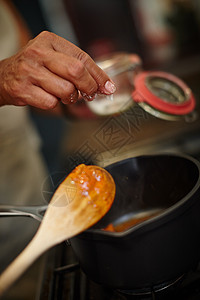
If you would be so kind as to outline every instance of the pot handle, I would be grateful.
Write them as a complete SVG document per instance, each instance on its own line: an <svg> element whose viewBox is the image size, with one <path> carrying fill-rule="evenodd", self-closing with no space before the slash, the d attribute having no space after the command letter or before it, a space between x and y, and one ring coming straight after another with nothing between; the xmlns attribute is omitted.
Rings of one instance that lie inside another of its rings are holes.
<svg viewBox="0 0 200 300"><path fill-rule="evenodd" d="M43 215L47 208L47 205L41 206L16 206L4 205L0 205L0 217L5 217L12 216L10 217L17 216L22 216L31 217L36 220L40 222L42 221Z"/></svg>

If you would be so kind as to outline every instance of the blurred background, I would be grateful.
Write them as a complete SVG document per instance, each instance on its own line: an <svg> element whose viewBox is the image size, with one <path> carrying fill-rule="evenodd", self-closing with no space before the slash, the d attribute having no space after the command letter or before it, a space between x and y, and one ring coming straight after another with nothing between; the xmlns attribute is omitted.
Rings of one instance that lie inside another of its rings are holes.
<svg viewBox="0 0 200 300"><path fill-rule="evenodd" d="M83 0L12 0L13 4L20 13L33 38L43 30L49 30L67 39L87 52L96 60L103 55L115 52L125 52L137 54L142 59L142 70L160 70L172 73L184 80L192 90L196 99L196 108L198 116L200 97L200 0L194 0ZM94 163L104 166L117 160L146 153L154 153L158 151L170 151L183 152L200 158L200 123L197 117L194 122L187 122L183 120L173 122L159 119L146 113L136 106L118 115L106 117L101 117L90 114L84 114L80 113L73 117L68 113L64 115L49 115L30 109L29 113L41 139L41 153L47 167L47 175L50 180L50 187L46 190L42 181L41 184L41 191L44 195L52 195L52 192L69 171L79 163ZM6 299L35 300L38 277L38 265L36 264L26 273L17 286L13 287ZM84 111L85 107L81 102L76 111ZM24 289L26 283L28 288ZM20 252L23 246L18 251Z"/></svg>

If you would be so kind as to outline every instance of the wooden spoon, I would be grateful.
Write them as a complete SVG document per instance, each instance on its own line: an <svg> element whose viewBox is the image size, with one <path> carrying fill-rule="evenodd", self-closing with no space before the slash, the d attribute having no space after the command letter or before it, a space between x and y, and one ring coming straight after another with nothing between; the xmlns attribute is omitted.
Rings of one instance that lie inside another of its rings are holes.
<svg viewBox="0 0 200 300"><path fill-rule="evenodd" d="M59 186L52 198L49 204L46 212L38 230L32 240L16 259L10 264L0 277L0 297L22 274L40 255L53 246L76 235L90 227L103 217L112 205L115 195L115 184L111 175L105 170L97 166L88 166L81 164L73 170Z"/></svg>

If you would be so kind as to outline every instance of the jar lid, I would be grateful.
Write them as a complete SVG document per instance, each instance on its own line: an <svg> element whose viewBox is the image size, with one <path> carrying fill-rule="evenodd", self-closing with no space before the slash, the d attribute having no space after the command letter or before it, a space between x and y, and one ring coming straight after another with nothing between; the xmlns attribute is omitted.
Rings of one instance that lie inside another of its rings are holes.
<svg viewBox="0 0 200 300"><path fill-rule="evenodd" d="M157 71L151 71L149 72L142 72L137 75L134 79L134 84L135 88L132 94L134 101L138 103L144 110L157 117L164 119L171 120L179 118L182 116L187 115L193 111L195 106L195 100L193 95L190 89L182 80L171 74L163 72Z"/></svg>

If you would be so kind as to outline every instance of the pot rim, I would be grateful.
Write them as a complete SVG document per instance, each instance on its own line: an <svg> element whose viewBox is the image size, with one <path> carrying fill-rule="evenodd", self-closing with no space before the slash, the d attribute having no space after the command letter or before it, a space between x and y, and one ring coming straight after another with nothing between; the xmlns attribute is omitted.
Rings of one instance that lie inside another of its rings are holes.
<svg viewBox="0 0 200 300"><path fill-rule="evenodd" d="M116 165L134 158L141 158L146 157L146 158L163 156L182 158L187 160L193 163L196 167L199 173L198 178L195 184L191 190L180 200L173 205L168 208L164 209L160 214L138 224L122 232L113 232L94 228L90 228L81 234L94 234L100 236L119 238L127 236L134 232L140 232L147 227L150 231L154 226L156 226L159 221L161 225L168 222L175 217L177 217L177 213L175 216L175 214L179 208L178 215L182 214L183 210L185 211L186 207L191 206L193 203L192 199L195 194L199 190L200 195L200 162L196 159L188 155L180 153L155 153L157 154L141 155L137 156L128 158L114 163L107 166L105 168ZM148 228L147 225L153 225Z"/></svg>

